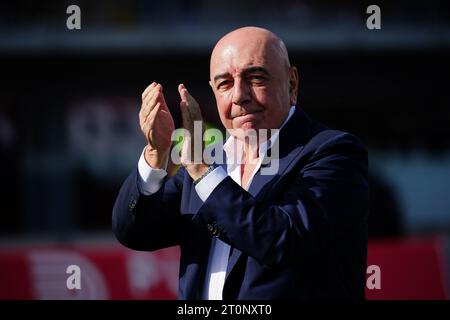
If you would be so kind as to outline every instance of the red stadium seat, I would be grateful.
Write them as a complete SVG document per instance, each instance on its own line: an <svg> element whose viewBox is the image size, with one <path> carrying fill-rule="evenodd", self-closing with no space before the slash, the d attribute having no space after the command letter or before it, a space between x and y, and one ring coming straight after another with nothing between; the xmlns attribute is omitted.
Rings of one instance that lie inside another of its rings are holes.
<svg viewBox="0 0 450 320"><path fill-rule="evenodd" d="M448 269L445 264L444 245L444 240L438 237L434 238L374 241L369 242L368 256L367 265L379 265L381 273L381 289L368 289L366 285L366 299L372 299L448 299L449 297L447 290L448 280L446 273Z"/></svg>

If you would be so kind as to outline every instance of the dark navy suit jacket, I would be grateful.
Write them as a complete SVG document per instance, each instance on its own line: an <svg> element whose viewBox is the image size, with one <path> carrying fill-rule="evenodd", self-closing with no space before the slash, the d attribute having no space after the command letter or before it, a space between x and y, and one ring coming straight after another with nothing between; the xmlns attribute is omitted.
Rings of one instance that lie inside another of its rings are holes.
<svg viewBox="0 0 450 320"><path fill-rule="evenodd" d="M279 169L276 175L255 175L248 191L244 190L229 177L222 181L203 204L196 192L192 180L183 167L179 169L176 175L166 180L158 192L149 196L141 195L138 188L138 171L136 167L123 184L113 209L112 223L115 235L123 245L136 250L154 250L179 245L181 250L179 277L179 299L201 299L212 236L217 236L232 247L229 260L223 292L223 299L364 299L367 241L368 191L367 174L368 169L367 150L355 136L341 131L331 130L308 117L305 112L297 108L293 115L279 133ZM308 230L303 225L300 212L307 214L309 224Z"/></svg>

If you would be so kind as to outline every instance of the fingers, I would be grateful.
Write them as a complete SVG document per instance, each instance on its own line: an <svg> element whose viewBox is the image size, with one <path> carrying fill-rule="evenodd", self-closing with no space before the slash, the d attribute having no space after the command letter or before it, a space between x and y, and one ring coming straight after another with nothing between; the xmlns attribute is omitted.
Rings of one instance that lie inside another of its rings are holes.
<svg viewBox="0 0 450 320"><path fill-rule="evenodd" d="M142 100L144 100L148 93L156 86L156 82L152 82L152 84L151 84L146 88L142 94Z"/></svg>
<svg viewBox="0 0 450 320"><path fill-rule="evenodd" d="M159 84L157 84L151 88L150 89L146 94L144 98L142 99L143 105L148 105L151 99L157 94L162 92L162 86Z"/></svg>
<svg viewBox="0 0 450 320"><path fill-rule="evenodd" d="M184 85L185 84L181 84L178 86L178 90L180 95L181 100L180 105L181 110L183 111L183 106L185 106L190 115L190 118L194 121L196 120L201 121L202 119L201 112L198 104L196 101L190 94Z"/></svg>
<svg viewBox="0 0 450 320"><path fill-rule="evenodd" d="M157 101L163 103L161 104L165 104L165 101L163 97L162 91L162 87L160 84L156 84L151 89L149 85L150 90L146 93L145 97L142 102L141 110L140 111L140 115L145 122L146 119L150 113L156 105Z"/></svg>
<svg viewBox="0 0 450 320"><path fill-rule="evenodd" d="M144 112L143 114L145 119L144 121L151 115L157 104L161 104L160 98L161 94L159 91L156 91L151 97L144 107Z"/></svg>
<svg viewBox="0 0 450 320"><path fill-rule="evenodd" d="M192 122L189 110L189 105L187 95L188 93L186 89L182 83L178 87L179 94L181 99L180 106L182 118L183 127L189 130L192 125Z"/></svg>
<svg viewBox="0 0 450 320"><path fill-rule="evenodd" d="M149 136L149 131L154 125L155 120L156 122L156 117L158 113L161 109L161 103L159 102L158 101L152 110L147 116L145 120L141 119L141 129L146 137L149 143L149 144L153 146L154 144L150 135Z"/></svg>
<svg viewBox="0 0 450 320"><path fill-rule="evenodd" d="M147 118L151 120L150 121L149 126L152 127L153 125L154 120L155 122L156 115L161 109L161 104L162 103L158 102L149 114Z"/></svg>
<svg viewBox="0 0 450 320"><path fill-rule="evenodd" d="M182 119L183 127L188 130L191 130L191 127L193 127L193 121L190 114L187 103L185 101L181 101L180 104L181 113Z"/></svg>

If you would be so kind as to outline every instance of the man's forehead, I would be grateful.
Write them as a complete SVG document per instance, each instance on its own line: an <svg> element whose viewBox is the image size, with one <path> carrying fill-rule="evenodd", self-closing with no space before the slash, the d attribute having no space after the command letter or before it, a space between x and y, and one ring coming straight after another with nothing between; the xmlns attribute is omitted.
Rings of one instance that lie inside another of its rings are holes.
<svg viewBox="0 0 450 320"><path fill-rule="evenodd" d="M229 73L230 74L237 74L242 72L251 67L257 66L260 67L265 67L266 63L266 56L264 53L264 48L252 48L252 46L244 46L241 48L231 45L230 45L215 51L211 58L211 76L213 77L217 74Z"/></svg>

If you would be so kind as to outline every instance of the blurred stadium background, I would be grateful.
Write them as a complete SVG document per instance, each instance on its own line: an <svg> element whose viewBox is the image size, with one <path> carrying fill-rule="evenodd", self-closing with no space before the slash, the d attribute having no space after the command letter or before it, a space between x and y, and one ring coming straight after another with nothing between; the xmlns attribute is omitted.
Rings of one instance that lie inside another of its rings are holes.
<svg viewBox="0 0 450 320"><path fill-rule="evenodd" d="M175 120L179 124L177 83L184 82L202 106L205 118L211 125L221 128L212 94L208 85L210 52L216 41L225 33L239 26L256 25L269 28L286 41L292 63L300 69L299 106L329 126L358 134L369 147L371 183L370 239L368 265L379 265L381 270L381 290L366 290L369 299L448 299L450 286L450 116L448 88L450 40L450 5L443 1L378 1L374 2L322 0L310 1L280 0L271 2L230 0L220 2L203 0L53 1L7 1L0 3L0 148L1 152L0 299L174 299L177 291L178 248L172 248L154 253L136 252L121 247L110 232L111 209L122 181L137 162L144 144L138 124L141 91L154 80L162 83ZM82 271L82 290L69 291L66 287L66 266L78 264ZM81 30L68 31L66 7L76 3L81 9ZM368 30L366 8L371 3L381 7L381 30Z"/></svg>

